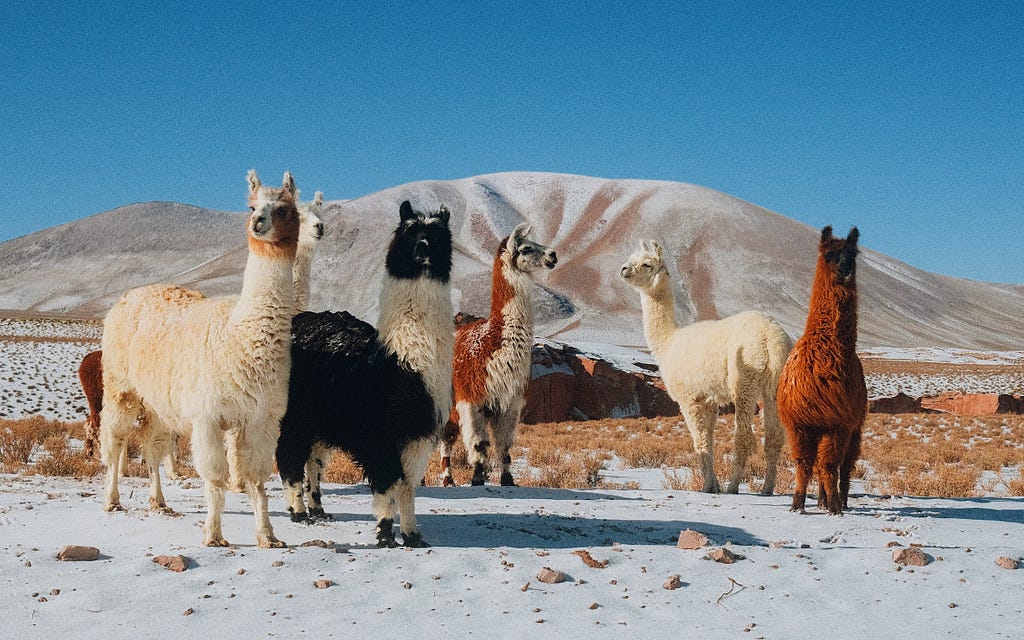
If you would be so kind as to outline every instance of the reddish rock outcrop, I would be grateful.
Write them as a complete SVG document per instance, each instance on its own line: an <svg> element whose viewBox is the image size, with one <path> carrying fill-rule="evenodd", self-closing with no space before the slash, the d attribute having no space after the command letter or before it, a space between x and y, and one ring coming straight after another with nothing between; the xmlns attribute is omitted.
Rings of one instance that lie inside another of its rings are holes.
<svg viewBox="0 0 1024 640"><path fill-rule="evenodd" d="M532 377L527 390L527 400L522 419L523 423L532 423L596 419L615 417L650 417L679 415L678 407L665 390L653 367L650 373L621 370L605 360L585 355L572 347L553 343L544 343L533 346ZM645 363L637 363L636 368L641 369L652 366Z"/></svg>
<svg viewBox="0 0 1024 640"><path fill-rule="evenodd" d="M1017 397L1007 394L975 394L948 393L935 396L921 398L921 408L963 415L985 415L1001 413L1010 413L1019 414L1024 413L1024 397Z"/></svg>

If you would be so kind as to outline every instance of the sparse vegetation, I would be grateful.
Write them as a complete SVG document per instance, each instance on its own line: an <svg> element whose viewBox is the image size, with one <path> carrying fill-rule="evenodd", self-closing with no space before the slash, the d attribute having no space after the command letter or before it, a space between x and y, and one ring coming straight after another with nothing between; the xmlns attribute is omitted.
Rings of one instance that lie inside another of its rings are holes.
<svg viewBox="0 0 1024 640"><path fill-rule="evenodd" d="M871 494L937 497L974 497L986 495L1024 496L1024 415L961 416L946 414L869 414L864 430L863 455L852 476ZM602 471L635 468L662 469L664 489L699 491L704 481L689 438L679 418L643 418L522 425L512 459L520 470L516 480L522 486L581 489L594 488L625 488L605 481ZM84 422L67 423L34 417L18 420L0 420L0 465L2 472L79 477L96 476L104 470L102 464L80 452ZM325 482L353 484L363 481L362 469L343 453L335 452L325 470ZM726 473L731 463L731 439L724 434L732 430L732 415L720 417L717 429L723 431L715 455L716 473ZM750 468L744 480L750 493L760 490L764 475L764 457L760 452L751 458ZM468 485L472 475L461 443L453 451L453 471L457 484ZM787 453L778 472L776 493L793 491L793 468ZM179 471L187 477L196 475L191 465L188 437L178 441ZM146 477L146 470L136 443L130 442L128 476ZM436 484L440 471L439 455L433 454L426 475L427 484Z"/></svg>

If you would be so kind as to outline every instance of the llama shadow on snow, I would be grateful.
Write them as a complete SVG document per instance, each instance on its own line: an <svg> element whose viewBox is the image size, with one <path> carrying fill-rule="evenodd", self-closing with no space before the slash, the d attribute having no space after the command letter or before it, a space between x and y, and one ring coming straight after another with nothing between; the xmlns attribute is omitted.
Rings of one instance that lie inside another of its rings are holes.
<svg viewBox="0 0 1024 640"><path fill-rule="evenodd" d="M987 507L982 505L1011 505L1015 507L1024 506L1024 500L1011 498L912 498L918 504L908 505L894 505L890 507L883 504L875 506L873 510L880 513L892 514L907 518L927 518L958 519L975 521L1006 522L1020 524L1024 524L1024 508L1011 508ZM926 504L931 500L939 500L965 506L947 506Z"/></svg>
<svg viewBox="0 0 1024 640"><path fill-rule="evenodd" d="M416 487L416 498L453 500L476 499L535 500L585 501L604 500L622 500L635 501L643 499L605 493L598 489L586 490L559 489L539 487L505 487L494 485L479 486L442 487L438 486ZM321 489L323 496L349 496L370 494L367 484L353 484Z"/></svg>
<svg viewBox="0 0 1024 640"><path fill-rule="evenodd" d="M433 547L480 548L502 547L519 548L574 548L590 546L633 545L675 545L681 531L687 529L699 530L717 544L731 543L746 546L767 546L766 541L743 529L701 521L612 519L539 512L535 510L536 502L556 500L586 501L599 500L642 500L603 492L540 488L484 487L464 488L419 488L418 496L434 500L453 498L495 499L496 503L477 513L432 513L420 510L416 519L424 537ZM310 531L328 531L337 523L364 523L372 529L374 519L364 506L329 499L324 502L330 518L309 522ZM345 485L325 490L325 497L365 496L369 493L366 485ZM275 511L274 516L288 517L287 513Z"/></svg>

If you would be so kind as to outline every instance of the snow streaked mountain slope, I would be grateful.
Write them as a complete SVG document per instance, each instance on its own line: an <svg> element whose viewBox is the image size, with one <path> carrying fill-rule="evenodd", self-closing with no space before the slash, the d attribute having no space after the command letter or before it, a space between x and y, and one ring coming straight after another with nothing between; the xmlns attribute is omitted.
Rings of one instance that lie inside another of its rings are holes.
<svg viewBox="0 0 1024 640"><path fill-rule="evenodd" d="M658 239L670 254L680 320L722 317L748 308L773 314L794 337L802 333L820 230L704 187L680 183L634 180L614 180L546 173L503 173L449 181L427 181L401 185L351 201L328 201L323 216L327 231L314 264L311 308L346 310L374 322L385 251L402 200L409 199L420 208L450 207L455 241L453 292L456 309L483 316L488 312L492 256L500 240L520 221L532 222L536 239L557 248L560 264L537 287L538 334L560 340L643 346L638 296L618 278L619 267L642 238ZM174 282L211 294L238 292L245 259L244 214L215 212L168 202L128 206L0 244L0 308L100 316L125 289L152 282ZM882 229L861 226L860 293L860 346L933 347L1008 350L1024 349L1024 287L967 281L925 272L871 250L872 237L901 232L896 225ZM836 234L844 234L858 220L834 220ZM299 185L309 194L320 185L303 184L298 175Z"/></svg>

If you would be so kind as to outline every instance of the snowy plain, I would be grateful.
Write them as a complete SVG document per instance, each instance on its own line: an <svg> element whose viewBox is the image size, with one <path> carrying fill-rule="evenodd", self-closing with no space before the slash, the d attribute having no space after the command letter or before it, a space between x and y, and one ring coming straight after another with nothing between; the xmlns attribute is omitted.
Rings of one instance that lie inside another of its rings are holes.
<svg viewBox="0 0 1024 640"><path fill-rule="evenodd" d="M273 524L288 549L257 549L248 498L229 493L223 528L232 548L201 546L205 504L200 480L163 481L165 496L180 517L149 513L146 481L136 477L120 481L125 513L105 513L102 508L103 480L0 474L0 598L5 604L2 638L37 638L328 637L359 638L406 633L418 638L480 637L607 638L663 636L714 638L1024 638L1024 571L997 566L999 556L1019 561L1024 553L1024 499L1000 497L948 499L866 495L855 485L850 511L839 517L825 515L810 503L806 515L789 512L790 495L718 495L663 489L661 470L615 469L607 479L639 488L579 490L487 487L419 488L416 513L429 549L376 549L366 486L326 484L324 503L333 520L309 525L289 521L278 477L267 482ZM35 413L62 420L80 420L86 415L74 371L83 354L98 347L96 329L25 328L4 324L0 336L0 379L4 418ZM893 562L893 550L918 545L932 560L927 566L905 567ZM67 544L99 548L97 562L65 562L55 556ZM676 548L679 533L688 528L707 535L712 546L691 550ZM154 556L185 555L188 569L179 574L154 563ZM711 549L725 546L743 558L730 565L706 559ZM567 573L567 581L548 585L537 578L544 567ZM601 567L589 566L575 551L586 551ZM677 589L663 586L678 575Z"/></svg>

